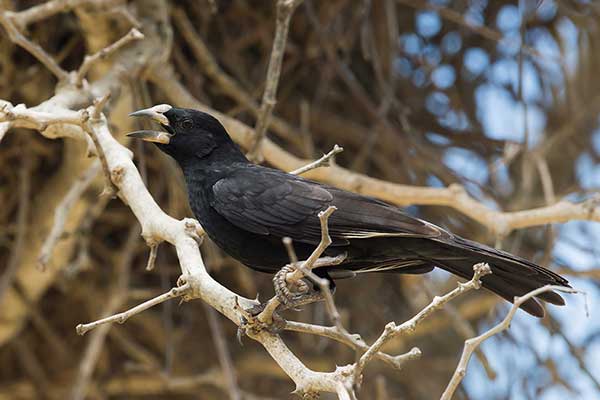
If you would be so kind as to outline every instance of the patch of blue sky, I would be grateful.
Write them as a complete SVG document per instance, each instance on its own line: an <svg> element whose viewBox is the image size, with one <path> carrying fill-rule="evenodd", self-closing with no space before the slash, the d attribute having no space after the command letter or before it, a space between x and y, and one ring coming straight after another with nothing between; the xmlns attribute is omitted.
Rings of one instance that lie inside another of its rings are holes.
<svg viewBox="0 0 600 400"><path fill-rule="evenodd" d="M508 31L504 36L498 43L496 47L499 54L506 56L512 57L516 57L520 51L522 39L519 31Z"/></svg>
<svg viewBox="0 0 600 400"><path fill-rule="evenodd" d="M482 11L477 8L472 6L465 12L464 17L465 22L470 25L476 27L483 26L485 21L484 20L483 14L480 12Z"/></svg>
<svg viewBox="0 0 600 400"><path fill-rule="evenodd" d="M505 163L501 162L496 164L493 172L497 183L501 192L506 195L512 193L514 186L512 181L510 177L508 169Z"/></svg>
<svg viewBox="0 0 600 400"><path fill-rule="evenodd" d="M412 80L413 84L418 87L422 87L426 85L427 83L427 77L425 72L422 68L418 68L414 70Z"/></svg>
<svg viewBox="0 0 600 400"><path fill-rule="evenodd" d="M462 44L462 38L460 34L456 31L451 31L446 33L442 39L441 44L442 51L446 54L451 55L455 54L461 50Z"/></svg>
<svg viewBox="0 0 600 400"><path fill-rule="evenodd" d="M600 128L597 128L592 135L592 146L596 154L600 155Z"/></svg>
<svg viewBox="0 0 600 400"><path fill-rule="evenodd" d="M450 109L450 101L448 97L445 93L438 91L434 91L428 95L425 101L425 105L427 110L434 115L438 117L441 117L447 113Z"/></svg>
<svg viewBox="0 0 600 400"><path fill-rule="evenodd" d="M600 329L600 311L597 306L600 302L600 296L595 284L586 279L574 277L569 277L570 284L576 289L586 292L585 296L581 294L565 294L566 306L562 307L548 307L550 313L561 325L561 330L569 340L578 346L582 345L592 332L598 332ZM588 304L589 318L586 314L586 296ZM564 340L560 339L561 343Z"/></svg>
<svg viewBox="0 0 600 400"><path fill-rule="evenodd" d="M484 72L489 65L490 61L488 53L482 49L477 47L466 49L463 60L465 68L473 75L478 75Z"/></svg>
<svg viewBox="0 0 600 400"><path fill-rule="evenodd" d="M450 140L446 137L442 135L438 134L434 132L426 132L425 134L428 140L435 144L441 145L444 146L450 144Z"/></svg>
<svg viewBox="0 0 600 400"><path fill-rule="evenodd" d="M497 12L496 23L497 27L503 32L508 32L512 31L519 30L521 23L521 15L520 11L517 6L509 4L502 7L498 13Z"/></svg>
<svg viewBox="0 0 600 400"><path fill-rule="evenodd" d="M403 78L407 78L411 76L413 72L413 67L411 61L404 57L396 57L393 62L393 67L395 72Z"/></svg>
<svg viewBox="0 0 600 400"><path fill-rule="evenodd" d="M572 399L579 398L586 399L597 398L598 392L587 377L576 367L576 362L571 355L568 347L563 339L556 335L550 335L539 320L519 311L514 317L509 334L514 338L515 342L506 340L502 335L492 337L481 346L498 375L496 381L489 381L480 363L473 358L464 381L469 390L470 399L482 399L507 398L505 391L509 387L510 399L526 399L535 398L539 400L551 400L568 398ZM551 389L538 394L537 388L545 383L551 383L551 377L545 369L539 367L538 357L542 359L550 357L554 360L563 377L569 377L568 381L571 382L581 397L574 397L575 393L568 392L567 398L564 391L555 389L556 385L551 386ZM573 313L557 308L553 310L562 310L563 315L567 315L567 319L582 319ZM525 385L514 384L514 377L524 377ZM500 316L505 315L509 308L507 304L500 308ZM490 328L493 324L481 326L478 330L482 332ZM589 367L594 366L598 361L592 356L593 360L589 360ZM589 330L585 324L579 331ZM527 381L533 383L528 386ZM570 332L565 333L570 337ZM560 313L556 311L553 315Z"/></svg>
<svg viewBox="0 0 600 400"><path fill-rule="evenodd" d="M436 35L440 31L442 26L442 22L440 17L436 11L421 11L417 12L415 16L416 20L416 30L422 37L428 38Z"/></svg>
<svg viewBox="0 0 600 400"><path fill-rule="evenodd" d="M446 166L454 171L457 175L462 176L472 181L482 184L488 180L488 171L487 164L483 158L476 153L462 148L452 147L445 151L442 161Z"/></svg>
<svg viewBox="0 0 600 400"><path fill-rule="evenodd" d="M524 106L519 102L516 102L511 95L506 89L490 84L484 84L476 89L476 98L478 106L477 114L487 136L494 139L503 140L508 140L523 143L525 136L524 122L525 118ZM540 108L534 105L530 104L527 111L527 125L529 137L529 145L534 148L542 138L546 122L546 116Z"/></svg>
<svg viewBox="0 0 600 400"><path fill-rule="evenodd" d="M440 89L447 89L454 85L456 78L456 74L454 69L451 65L445 64L434 69L431 75L431 79L435 86Z"/></svg>
<svg viewBox="0 0 600 400"><path fill-rule="evenodd" d="M571 20L565 17L562 17L555 26L563 42L563 60L569 73L574 73L576 69L578 59L579 45L578 41L579 33L577 28Z"/></svg>
<svg viewBox="0 0 600 400"><path fill-rule="evenodd" d="M437 176L433 175L428 175L427 180L426 178L427 186L429 187L433 187L442 188L446 186L443 183Z"/></svg>
<svg viewBox="0 0 600 400"><path fill-rule="evenodd" d="M452 129L458 133L466 130L470 127L469 120L464 112L451 110L439 118L439 124L443 126Z"/></svg>
<svg viewBox="0 0 600 400"><path fill-rule="evenodd" d="M561 51L557 42L547 29L543 28L536 28L531 31L528 37L530 41L530 45L543 55L542 57L535 57L536 64L540 66L544 73L544 78L546 82L550 82L557 86L562 84L564 80L563 72L560 63L556 61L559 60L561 56Z"/></svg>
<svg viewBox="0 0 600 400"><path fill-rule="evenodd" d="M590 343L586 350L587 350L584 358L590 372L595 378L595 379L600 381L600 342L596 341Z"/></svg>
<svg viewBox="0 0 600 400"><path fill-rule="evenodd" d="M576 174L580 184L584 189L600 189L600 165L596 164L590 154L586 152L579 156L576 162Z"/></svg>
<svg viewBox="0 0 600 400"><path fill-rule="evenodd" d="M582 222L578 221L571 221L559 226L559 237L553 249L553 256L562 263L566 263L575 270L581 271L599 267L598 262L590 252L572 244L570 241L577 241L584 245L588 241L586 237L580 229Z"/></svg>
<svg viewBox="0 0 600 400"><path fill-rule="evenodd" d="M440 62L442 58L441 52L439 46L431 45L427 45L423 48L422 55L426 63L431 66L437 66Z"/></svg>
<svg viewBox="0 0 600 400"><path fill-rule="evenodd" d="M400 36L399 41L400 47L403 52L410 55L415 56L420 55L421 52L424 45L423 40L417 35L413 33L408 34L404 34Z"/></svg>
<svg viewBox="0 0 600 400"><path fill-rule="evenodd" d="M518 64L515 59L502 58L494 62L489 70L489 72L487 75L488 79L500 85L513 85L517 81L518 73Z"/></svg>
<svg viewBox="0 0 600 400"><path fill-rule="evenodd" d="M557 4L555 0L545 0L541 2L537 2L536 17L540 20L545 22L552 20L555 16L558 8Z"/></svg>
<svg viewBox="0 0 600 400"><path fill-rule="evenodd" d="M519 64L513 59L504 58L495 62L489 70L490 72L487 76L489 80L500 85L510 85L514 93L518 93L519 77ZM524 102L536 102L542 99L542 89L537 71L535 67L531 61L525 60L522 66L522 89Z"/></svg>

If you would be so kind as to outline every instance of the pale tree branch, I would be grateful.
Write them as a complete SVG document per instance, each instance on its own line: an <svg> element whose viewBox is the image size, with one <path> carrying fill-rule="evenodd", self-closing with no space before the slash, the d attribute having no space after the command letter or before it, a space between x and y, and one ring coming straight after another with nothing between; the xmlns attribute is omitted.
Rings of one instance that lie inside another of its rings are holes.
<svg viewBox="0 0 600 400"><path fill-rule="evenodd" d="M89 323L77 325L76 330L79 335L83 335L87 332L95 328L105 324L110 324L115 322L122 324L127 321L131 317L168 300L184 296L190 294L191 290L191 286L188 282L178 287L170 289L169 291L159 296L153 298L130 309L123 312L106 317Z"/></svg>
<svg viewBox="0 0 600 400"><path fill-rule="evenodd" d="M61 12L68 12L74 8L88 4L99 4L112 2L113 0L51 0L44 3L34 6L15 14L15 23L18 24L19 28L23 29L28 25L50 17Z"/></svg>
<svg viewBox="0 0 600 400"><path fill-rule="evenodd" d="M82 64L76 74L75 81L75 86L81 87L83 80L93 65L99 61L108 57L112 54L132 41L143 39L144 35L140 31L135 28L133 28L124 36L112 44L91 55L86 55Z"/></svg>
<svg viewBox="0 0 600 400"><path fill-rule="evenodd" d="M358 360L354 372L355 378L355 382L360 382L360 378L365 367L375 356L378 351L391 339L395 336L400 335L408 335L413 333L418 325L420 323L431 314L442 307L447 303L470 290L475 290L481 288L481 277L492 273L489 264L481 263L473 266L474 274L472 279L465 283L459 283L457 288L442 296L436 296L429 305L425 307L412 318L397 326L394 322L388 323L380 336Z"/></svg>
<svg viewBox="0 0 600 400"><path fill-rule="evenodd" d="M38 269L45 270L52 255L53 250L63 234L67 218L71 209L95 178L100 170L100 162L96 161L76 180L58 206L54 211L54 222L51 229L42 246L38 259Z"/></svg>
<svg viewBox="0 0 600 400"><path fill-rule="evenodd" d="M331 151L324 155L320 158L300 168L290 171L291 174L300 175L312 170L318 168L325 166L329 166L335 162L335 156L343 151L343 148L336 144Z"/></svg>
<svg viewBox="0 0 600 400"><path fill-rule="evenodd" d="M15 23L15 19L18 14L10 11L2 11L0 14L0 23L4 28L13 42L26 50L36 58L54 74L59 81L63 81L67 80L69 76L68 72L61 68L58 64L42 47L26 38Z"/></svg>
<svg viewBox="0 0 600 400"><path fill-rule="evenodd" d="M528 300L543 293L553 291L559 291L574 294L583 292L562 286L548 285L536 289L514 299L514 303L510 310L502 322L480 335L466 340L463 351L456 369L448 385L439 400L450 400L453 396L459 385L466 374L466 370L471 357L475 350L479 347L481 343L493 336L505 330L509 329L511 323L517 311L522 304Z"/></svg>

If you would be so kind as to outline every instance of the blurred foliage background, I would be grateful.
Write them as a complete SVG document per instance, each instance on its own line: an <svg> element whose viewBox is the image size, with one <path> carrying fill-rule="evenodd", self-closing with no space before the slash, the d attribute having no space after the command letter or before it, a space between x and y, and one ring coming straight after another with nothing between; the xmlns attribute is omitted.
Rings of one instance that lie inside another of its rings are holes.
<svg viewBox="0 0 600 400"><path fill-rule="evenodd" d="M554 203L563 198L579 201L596 197L600 181L600 84L596 76L600 66L600 3L582 0L495 1L394 0L305 0L292 17L270 138L298 157L315 158L339 143L345 150L336 161L349 169L397 183L441 187L460 182L475 198L496 210L522 210ZM106 330L105 336L76 336L74 326L138 303L171 288L180 273L176 258L168 244L160 247L154 272L145 272L148 249L139 236L138 223L123 202L100 195L104 181L99 175L72 208L67 228L43 273L34 266L51 225L54 209L89 161L80 157L82 145L69 139L51 141L32 131L15 128L3 138L0 151L0 399L59 398L123 399L219 399L228 397L217 346L226 346L244 399L291 398L292 383L260 346L248 339L238 345L235 326L196 301L180 305L171 301ZM585 318L583 300L570 296L567 308L554 309L540 322L520 312L510 331L485 343L482 356L472 361L458 399L600 399L600 346L598 243L600 228L589 221L523 229L502 238L448 207L410 206L408 211L471 239L495 245L566 274L575 286L587 291L591 317ZM189 0L167 2L172 47L164 68L173 67L180 82L201 102L253 126L260 101L275 28L275 7L272 1ZM411 339L393 342L391 352L419 346L425 354L398 373L377 362L367 369L361 399L437 399L455 368L464 339L492 325L504 316L509 306L484 291L466 295L424 323ZM339 282L336 297L348 329L372 341L390 320L402 321L423 307L434 296L455 287L456 279L438 271L427 276L374 275ZM154 13L155 2L103 1L54 16L29 27L28 34L68 70L76 69L85 56L125 34L137 16ZM54 95L56 79L26 51L14 45L4 32L0 37L0 98L33 106ZM150 145L130 144L151 193L168 214L178 217L191 216L181 180L173 163ZM207 240L202 253L215 278L242 296L268 298L272 293L270 276L253 272L228 258ZM285 332L285 340L311 367L324 370L353 361L354 354L344 346L322 339ZM164 92L138 76L123 82L131 94L112 109L111 116L167 101ZM324 309L318 304L286 317L326 324ZM3 300L10 289L27 305L23 319L9 319L11 303ZM2 0L3 9L22 10L39 2ZM92 80L102 76L110 64L110 59L93 71Z"/></svg>

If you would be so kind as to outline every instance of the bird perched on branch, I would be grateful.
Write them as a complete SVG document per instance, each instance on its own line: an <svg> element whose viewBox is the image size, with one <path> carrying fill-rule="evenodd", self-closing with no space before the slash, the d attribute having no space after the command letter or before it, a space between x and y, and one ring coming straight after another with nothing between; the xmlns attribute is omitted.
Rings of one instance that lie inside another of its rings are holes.
<svg viewBox="0 0 600 400"><path fill-rule="evenodd" d="M220 122L210 115L197 110L176 108L165 103L129 114L138 117L148 117L159 123L165 131L135 131L130 136L153 142L164 152L174 158L183 171L193 212L210 238L229 255L255 270L274 273L290 262L282 241L283 237L291 237L299 259L306 259L322 239L318 213L332 205L338 208L329 219L329 233L333 241L324 254L329 257L344 256L341 264L315 269L317 275L331 279L355 276L369 272L391 272L418 274L429 272L438 267L465 279L473 277L473 264L484 262L491 266L492 274L482 277L482 286L510 301L544 285L570 286L566 279L523 258L462 238L426 221L412 217L396 207L376 199L312 181L274 169L252 164L232 140ZM546 292L523 303L522 308L534 316L543 317L544 311L538 300L564 306L564 300L556 292Z"/></svg>

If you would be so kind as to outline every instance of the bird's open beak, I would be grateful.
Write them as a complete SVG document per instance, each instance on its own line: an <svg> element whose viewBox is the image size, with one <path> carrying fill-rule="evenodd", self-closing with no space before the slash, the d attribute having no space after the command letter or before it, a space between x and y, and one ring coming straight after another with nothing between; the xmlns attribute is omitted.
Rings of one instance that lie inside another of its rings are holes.
<svg viewBox="0 0 600 400"><path fill-rule="evenodd" d="M169 119L163 114L172 108L172 106L165 104L161 104L149 108L136 111L129 114L129 116L136 117L143 117L150 118L164 126L169 126ZM141 130L126 134L128 136L141 139L147 141L164 144L168 144L172 135L166 132L147 130Z"/></svg>
<svg viewBox="0 0 600 400"><path fill-rule="evenodd" d="M127 134L127 136L144 140L145 141L154 142L164 144L169 144L171 135L169 133L157 131L147 130L141 130L139 131L135 131Z"/></svg>

